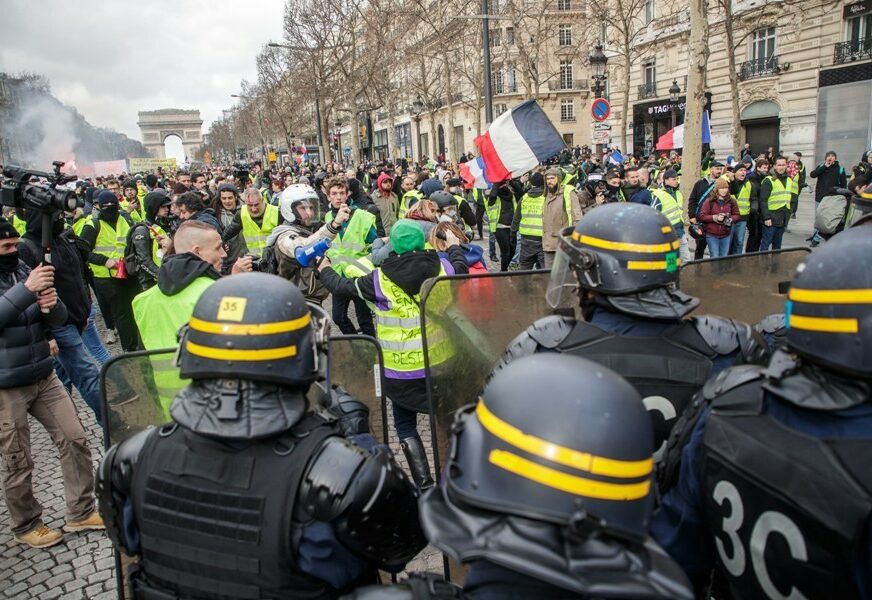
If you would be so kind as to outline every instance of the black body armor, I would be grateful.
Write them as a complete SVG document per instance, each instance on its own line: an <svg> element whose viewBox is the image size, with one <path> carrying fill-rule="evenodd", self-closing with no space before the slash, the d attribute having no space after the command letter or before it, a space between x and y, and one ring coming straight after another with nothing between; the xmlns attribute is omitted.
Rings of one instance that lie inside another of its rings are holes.
<svg viewBox="0 0 872 600"><path fill-rule="evenodd" d="M762 360L765 355L764 345L748 325L710 316L688 319L667 334L659 337L638 337L617 335L585 321L556 316L540 319L510 344L499 367L522 356L541 351L554 351L584 357L608 367L628 380L640 394L653 420L655 436L655 448L659 449L695 394L710 376L714 358L739 351L746 362Z"/></svg>
<svg viewBox="0 0 872 600"><path fill-rule="evenodd" d="M714 398L706 425L701 454L702 482L709 530L714 533L719 571L728 583L734 598L770 597L845 598L858 596L853 572L858 544L868 544L865 531L872 509L872 474L867 461L872 452L872 441L865 439L817 439L786 427L765 412L765 397L771 389L784 389L791 395L806 378L800 374L767 384L762 371L758 378L736 378L737 385Z"/></svg>
<svg viewBox="0 0 872 600"><path fill-rule="evenodd" d="M152 432L144 446L132 481L131 497L141 540L141 574L134 583L135 588L149 588L151 584L195 598L259 599L266 597L316 598L325 596L329 585L302 572L296 567L295 558L302 525L293 519L298 491L311 457L329 436L338 435L335 426L311 414L285 435L253 443L242 449L235 448L224 441L205 437L173 424Z"/></svg>

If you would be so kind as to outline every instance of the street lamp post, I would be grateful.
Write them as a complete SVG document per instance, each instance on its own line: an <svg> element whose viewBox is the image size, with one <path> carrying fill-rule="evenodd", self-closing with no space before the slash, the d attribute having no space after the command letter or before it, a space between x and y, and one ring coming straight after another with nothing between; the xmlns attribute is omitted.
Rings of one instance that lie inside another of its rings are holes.
<svg viewBox="0 0 872 600"><path fill-rule="evenodd" d="M681 89L678 85L676 79L674 79L672 84L668 91L669 91L671 114L671 127L674 129L677 125L677 113L678 105Z"/></svg>
<svg viewBox="0 0 872 600"><path fill-rule="evenodd" d="M421 114L425 105L419 95L413 103L412 112L416 125L416 144L418 151L418 162L423 163L423 155L421 149L421 139L420 128Z"/></svg>
<svg viewBox="0 0 872 600"><path fill-rule="evenodd" d="M340 164L344 164L343 161L341 139L341 132L342 122L338 120L335 123L336 130L337 148L337 160Z"/></svg>
<svg viewBox="0 0 872 600"><path fill-rule="evenodd" d="M594 47L594 51L590 53L589 60L593 73L592 77L593 81L593 90L595 99L602 98L602 93L604 90L604 82L607 78L606 67L609 58L604 54L602 45L598 44ZM596 146L596 151L597 155L602 155L603 149L603 145L598 143Z"/></svg>
<svg viewBox="0 0 872 600"><path fill-rule="evenodd" d="M319 153L319 158L320 154L322 139L322 129L320 105L321 103L321 96L320 89L316 88L315 108L316 126L316 133L318 141ZM295 50L312 52L316 49L310 47L270 42L266 46L277 48L282 48L290 50ZM325 160L325 158L320 158L320 162ZM324 149L325 155L326 156L326 149Z"/></svg>
<svg viewBox="0 0 872 600"><path fill-rule="evenodd" d="M254 100L257 109L258 125L258 129L260 133L261 141L261 161L268 164L266 150L265 137L263 127L263 114L260 106L256 101L260 95L250 96L235 94L231 94L231 97L243 100Z"/></svg>

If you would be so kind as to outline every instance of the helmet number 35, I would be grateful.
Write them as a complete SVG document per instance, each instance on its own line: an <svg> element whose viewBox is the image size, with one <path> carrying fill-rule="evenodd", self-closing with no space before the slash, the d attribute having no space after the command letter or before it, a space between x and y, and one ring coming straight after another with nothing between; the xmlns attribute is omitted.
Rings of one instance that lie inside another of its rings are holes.
<svg viewBox="0 0 872 600"><path fill-rule="evenodd" d="M794 560L806 562L808 558L806 544L801 531L791 519L782 513L775 511L765 511L757 519L753 526L748 547L751 557L752 569L759 585L768 598L775 600L806 600L805 596L792 585L786 595L781 593L775 586L767 571L764 554L770 535L776 533L782 536L787 543L791 556ZM729 505L730 514L722 519L722 529L727 538L730 549L729 554L724 542L719 535L715 537L716 547L722 563L729 574L738 579L746 570L746 552L738 533L744 521L744 506L738 490L730 481L721 480L714 486L713 499L720 506Z"/></svg>

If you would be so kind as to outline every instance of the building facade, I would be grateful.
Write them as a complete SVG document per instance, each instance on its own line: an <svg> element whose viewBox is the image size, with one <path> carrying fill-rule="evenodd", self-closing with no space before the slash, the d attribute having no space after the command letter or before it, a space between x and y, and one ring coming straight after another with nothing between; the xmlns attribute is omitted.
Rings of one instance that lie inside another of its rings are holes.
<svg viewBox="0 0 872 600"><path fill-rule="evenodd" d="M733 132L737 130L739 146L749 142L755 156L771 148L784 153L801 152L806 162L819 161L830 148L854 163L872 141L872 0L733 0L731 14L725 14L722 1L709 0L709 55L705 70L706 107L710 115L712 148L723 157L734 153ZM689 18L687 0L647 0L641 3L632 42L629 88L625 89L625 56L617 49L617 32L585 0L539 0L540 21L533 15L490 21L494 117L527 98L536 98L569 146L592 146L599 140L643 156L653 151L660 137L683 120L688 64ZM393 104L365 114L357 136L361 156L370 159L440 157L455 161L462 152L475 152L474 140L486 126L480 100L481 92L458 75L438 97L427 98L422 112L415 113L416 86L414 61L402 62ZM602 41L608 60L605 92L613 111L606 123L594 126L589 110L593 97L588 57L594 44ZM538 79L531 81L518 66L530 61L534 45ZM482 47L471 44L452 60L481 59ZM434 57L420 69L438 78L442 63ZM350 155L351 123L340 128L345 154ZM624 97L628 97L625 148L621 128ZM733 53L735 78L730 78L729 52ZM670 98L670 88L680 89L676 102ZM452 103L453 124L449 118L449 98ZM727 22L731 22L732 40L727 35ZM594 141L595 128L603 138ZM418 50L410 48L406 60ZM478 22L465 26L478 29Z"/></svg>

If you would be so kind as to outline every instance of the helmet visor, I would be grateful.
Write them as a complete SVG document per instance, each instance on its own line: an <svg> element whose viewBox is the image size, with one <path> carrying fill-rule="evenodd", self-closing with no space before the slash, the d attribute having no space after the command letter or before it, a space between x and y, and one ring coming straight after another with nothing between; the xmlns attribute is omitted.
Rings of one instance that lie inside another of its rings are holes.
<svg viewBox="0 0 872 600"><path fill-rule="evenodd" d="M562 238L558 243L558 247L551 272L551 276L546 293L546 301L550 307L554 309L571 304L574 296L576 296L579 287L577 278L572 267L572 260L568 253L568 243Z"/></svg>
<svg viewBox="0 0 872 600"><path fill-rule="evenodd" d="M305 225L309 225L321 222L320 202L316 200L307 198L294 203L292 207L296 221Z"/></svg>

